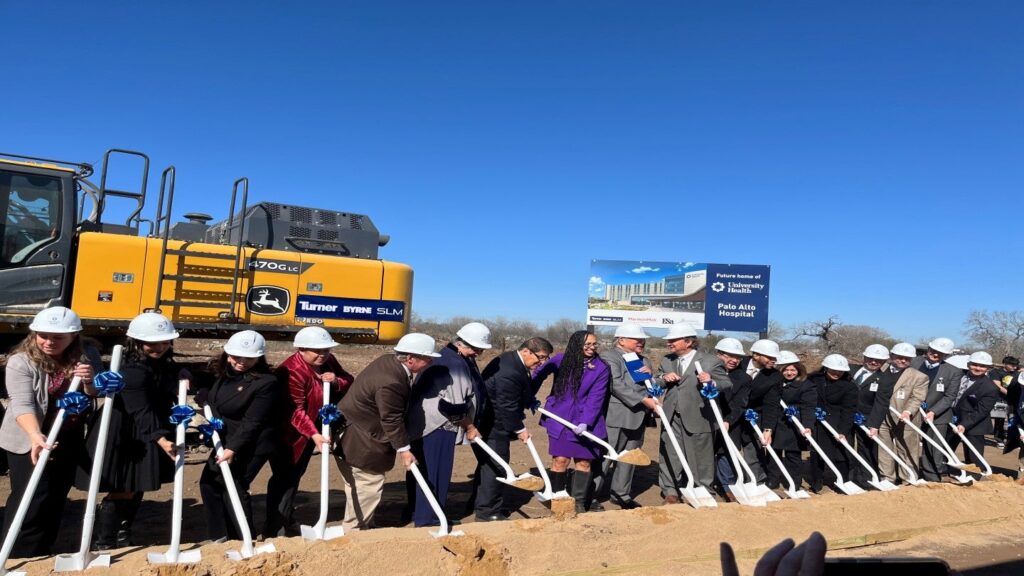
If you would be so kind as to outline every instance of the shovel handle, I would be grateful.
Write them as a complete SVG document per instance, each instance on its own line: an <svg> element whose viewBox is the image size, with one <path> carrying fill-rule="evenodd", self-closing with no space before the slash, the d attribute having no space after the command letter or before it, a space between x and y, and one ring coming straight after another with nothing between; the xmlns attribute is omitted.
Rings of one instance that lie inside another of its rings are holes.
<svg viewBox="0 0 1024 576"><path fill-rule="evenodd" d="M845 484L845 480L840 473L838 469L832 461L828 457L820 446L813 437L813 435L804 436L826 465L830 468L837 478L837 485ZM796 416L794 415L789 417L790 419L802 433L805 428ZM781 407L785 410L789 407L784 401L780 400Z"/></svg>
<svg viewBox="0 0 1024 576"><path fill-rule="evenodd" d="M672 429L671 424L661 404L659 402L656 407L656 411L659 417L662 421L664 431L669 438L671 444L682 466L687 477L687 483L685 489L689 491L693 489L694 485L694 476L689 466L684 454Z"/></svg>
<svg viewBox="0 0 1024 576"><path fill-rule="evenodd" d="M965 434L961 433L955 424L949 422L949 425L961 439L961 440L967 447L978 459L984 466L985 469L984 476L992 475L992 468L983 456L966 438Z"/></svg>
<svg viewBox="0 0 1024 576"><path fill-rule="evenodd" d="M414 462L410 465L409 469L438 519L440 524L439 531L441 535L446 535L450 533L449 525L447 518L426 481L422 475L416 463Z"/></svg>
<svg viewBox="0 0 1024 576"><path fill-rule="evenodd" d="M873 482L878 483L879 479L876 471L870 467L868 463L849 443L845 438L841 439L839 438L840 434L825 420L821 420L820 423L824 425L837 441L860 463L871 476Z"/></svg>
<svg viewBox="0 0 1024 576"><path fill-rule="evenodd" d="M545 489L544 494L549 495L553 493L553 488L543 462L531 438L527 438L526 443L528 449L537 466L538 471L545 485Z"/></svg>
<svg viewBox="0 0 1024 576"><path fill-rule="evenodd" d="M926 440L946 456L950 463L959 466L963 465L946 441L933 422L927 419L927 413L924 409L919 407L920 412L925 416L924 421L935 434L939 442L937 442L929 436L920 428L915 425L910 421L906 421L909 426L920 434L922 438ZM894 413L899 414L894 408L890 407L890 411Z"/></svg>
<svg viewBox="0 0 1024 576"><path fill-rule="evenodd" d="M897 463L902 468L909 474L911 484L912 483L918 481L918 476L914 470L899 458L895 452L891 449L877 436L871 437L873 441ZM859 427L865 434L869 434L869 429L864 425L860 425Z"/></svg>
<svg viewBox="0 0 1024 576"><path fill-rule="evenodd" d="M243 538L243 545L240 551L241 558L248 558L253 556L255 552L253 546L251 533L233 477L229 462L220 462L219 467L225 482L225 486L228 492L230 503ZM215 449L215 454L219 457L223 454L224 450L219 433L215 429L210 436ZM211 407L207 404L204 408L204 415L208 421L212 420L213 416Z"/></svg>
<svg viewBox="0 0 1024 576"><path fill-rule="evenodd" d="M768 447L768 452L785 478L789 487L789 493L795 493L797 488L794 480L776 452L770 447ZM751 421L750 423L758 437L763 437L763 432L756 422Z"/></svg>
<svg viewBox="0 0 1024 576"><path fill-rule="evenodd" d="M609 455L617 456L618 454L610 444L586 430L582 435L597 444L602 446L608 451ZM575 429L576 425L558 416L543 408L538 408L538 412L571 430Z"/></svg>
<svg viewBox="0 0 1024 576"><path fill-rule="evenodd" d="M504 460L488 445L478 436L477 436L471 441L491 457L497 464L503 468L506 473L506 480L514 480L515 476L514 472L509 464Z"/></svg>

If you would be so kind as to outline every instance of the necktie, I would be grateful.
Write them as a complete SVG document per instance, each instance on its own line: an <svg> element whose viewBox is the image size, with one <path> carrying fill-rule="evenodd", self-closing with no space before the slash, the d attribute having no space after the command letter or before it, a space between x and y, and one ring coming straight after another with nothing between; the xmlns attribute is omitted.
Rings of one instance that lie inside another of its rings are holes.
<svg viewBox="0 0 1024 576"><path fill-rule="evenodd" d="M972 382L967 376L963 376L954 402L954 405L958 404L962 396L966 390L972 383Z"/></svg>
<svg viewBox="0 0 1024 576"><path fill-rule="evenodd" d="M862 368L859 372L856 378L856 385L861 386L870 374L868 370Z"/></svg>

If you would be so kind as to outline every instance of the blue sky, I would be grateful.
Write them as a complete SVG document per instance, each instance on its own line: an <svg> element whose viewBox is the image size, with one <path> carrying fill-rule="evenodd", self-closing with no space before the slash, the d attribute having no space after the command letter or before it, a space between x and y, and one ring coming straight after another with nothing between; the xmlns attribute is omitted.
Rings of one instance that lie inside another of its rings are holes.
<svg viewBox="0 0 1024 576"><path fill-rule="evenodd" d="M1024 50L1024 3L1016 1L704 2L664 1L545 1L381 2L0 2L4 75L0 97L0 151L96 162L107 147L139 148L152 156L155 172L172 162L179 171L175 216L197 209L224 218L232 180L248 175L254 198L368 214L393 239L382 255L416 268L414 311L429 317L501 315L538 321L584 316L590 260L599 259L771 264L771 318L785 325L837 315L846 323L877 325L905 339L959 334L969 309L1018 309L1024 274L1020 261L1019 200L1024 185Z"/></svg>

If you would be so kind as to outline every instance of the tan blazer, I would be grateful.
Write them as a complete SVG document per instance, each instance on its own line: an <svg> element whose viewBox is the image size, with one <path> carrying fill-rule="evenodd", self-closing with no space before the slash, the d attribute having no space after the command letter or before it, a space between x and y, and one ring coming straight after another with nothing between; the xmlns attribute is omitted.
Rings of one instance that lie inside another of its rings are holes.
<svg viewBox="0 0 1024 576"><path fill-rule="evenodd" d="M347 422L340 440L343 458L353 467L380 474L386 473L394 467L397 449L409 445L409 438L405 426L410 394L410 379L405 369L394 354L387 354L376 359L361 372L339 404L339 408Z"/></svg>
<svg viewBox="0 0 1024 576"><path fill-rule="evenodd" d="M912 367L908 367L900 376L894 387L889 405L901 413L905 410L910 412L915 423L919 423L921 419L919 408L926 398L929 387L929 379L927 375ZM886 421L892 426L898 422L896 416L889 411Z"/></svg>

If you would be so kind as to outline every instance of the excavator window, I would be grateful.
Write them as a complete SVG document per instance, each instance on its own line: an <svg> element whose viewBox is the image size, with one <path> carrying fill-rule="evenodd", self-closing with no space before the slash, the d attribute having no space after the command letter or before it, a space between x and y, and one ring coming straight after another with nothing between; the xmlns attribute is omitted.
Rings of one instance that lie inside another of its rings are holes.
<svg viewBox="0 0 1024 576"><path fill-rule="evenodd" d="M34 253L60 236L61 179L55 177L19 174L0 170L0 237L2 241L0 248L0 268L18 267Z"/></svg>

